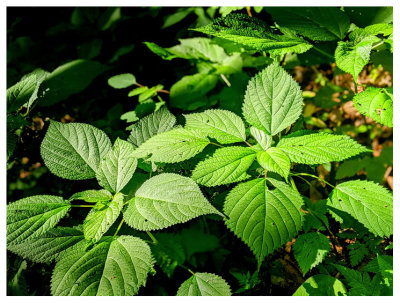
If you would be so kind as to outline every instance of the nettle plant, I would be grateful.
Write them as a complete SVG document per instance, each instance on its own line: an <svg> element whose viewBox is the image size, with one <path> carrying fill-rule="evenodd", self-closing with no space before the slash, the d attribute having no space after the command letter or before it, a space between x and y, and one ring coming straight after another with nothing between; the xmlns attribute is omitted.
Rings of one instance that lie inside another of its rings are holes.
<svg viewBox="0 0 400 303"><path fill-rule="evenodd" d="M392 288L392 259L373 247L392 234L393 199L391 193L383 187L372 182L359 180L347 181L334 186L314 175L294 170L295 164L314 165L343 160L369 150L347 136L303 130L291 131L302 112L303 102L300 87L282 67L274 62L250 80L244 97L243 114L246 124L238 115L226 110L213 109L185 115L186 122L183 127L176 125L176 118L164 107L136 122L127 141L118 138L113 146L104 132L90 125L79 123L63 124L52 120L41 146L41 153L47 168L57 176L71 180L82 180L96 178L102 189L91 189L77 193L66 199L58 196L42 195L29 197L7 204L7 246L10 251L35 262L56 262L51 283L52 295L136 295L150 273L154 273L154 256L159 242L151 231L164 229L200 216L213 214L222 217L228 229L249 246L257 261L258 271L266 258L300 233L294 246L294 254L304 275L325 260L328 268L311 277L296 291L295 295L329 295L364 294L389 294ZM337 241L329 226L328 215L334 218L356 238L365 238L374 245L356 243L350 259L352 267L356 265L368 254L374 253L375 257L360 272L353 269L331 252ZM198 273L188 269L192 276L177 290L177 295L231 295L230 287L222 277L209 273ZM319 179L333 188L327 200L314 203L299 193L293 177L303 178L308 176ZM195 166L190 177L171 173L159 173L158 166L185 161L201 153L209 145L215 146L215 151ZM198 185L209 187L229 184L239 182L226 197L223 208L219 210L206 199ZM82 225L71 227L55 226L74 207L90 209ZM149 172L149 178L142 184L127 186L131 181L135 182L137 166ZM121 234L124 222L132 228L132 233ZM345 285L333 275L338 272L345 278ZM152 241L143 240L139 231L146 232ZM82 200L86 204L75 204ZM369 272L374 274L372 281Z"/></svg>

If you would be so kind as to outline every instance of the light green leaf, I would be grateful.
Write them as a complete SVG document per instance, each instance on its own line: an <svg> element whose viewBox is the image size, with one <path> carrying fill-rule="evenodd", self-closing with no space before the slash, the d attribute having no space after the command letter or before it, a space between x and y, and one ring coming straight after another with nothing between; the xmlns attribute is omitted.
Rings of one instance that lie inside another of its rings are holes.
<svg viewBox="0 0 400 303"><path fill-rule="evenodd" d="M104 158L111 149L111 142L104 132L90 125L81 123L71 123L65 124L58 122L52 120L48 129L45 137L41 145L41 155L47 168L54 174L65 179L76 180L95 178L95 173L99 166L101 158Z"/></svg>
<svg viewBox="0 0 400 303"><path fill-rule="evenodd" d="M285 152L289 157L292 162L307 164L322 164L334 161L340 161L367 151L369 150L349 137L344 135L337 135L329 134L324 132L312 133L305 131L298 131L281 139L277 145L277 147Z"/></svg>
<svg viewBox="0 0 400 303"><path fill-rule="evenodd" d="M40 106L50 106L55 104L68 98L70 95L75 94L83 90L98 76L106 70L105 66L95 61L79 59L67 63L60 66L47 76L40 86L38 93L39 99L38 101Z"/></svg>
<svg viewBox="0 0 400 303"><path fill-rule="evenodd" d="M213 186L232 183L233 182L238 182L246 179L250 177L246 172L253 162L256 156L256 154L254 150L248 147L231 146L233 147L226 147L218 149L215 152L211 157L198 163L192 174L192 178L198 183L207 186Z"/></svg>
<svg viewBox="0 0 400 303"><path fill-rule="evenodd" d="M119 236L117 237L105 237L91 249L86 251L83 245L77 246L66 254L63 257L56 265L52 275L51 294L58 296L92 296L96 295L101 296L131 296L137 294L140 287L145 284L149 272L152 268L153 262L149 246L141 239L130 236Z"/></svg>
<svg viewBox="0 0 400 303"><path fill-rule="evenodd" d="M194 131L181 128L180 126L167 132L162 133L152 137L137 148L134 152L134 156L140 158L151 155L149 161L171 163L180 162L189 159L202 151L209 143L208 139Z"/></svg>
<svg viewBox="0 0 400 303"><path fill-rule="evenodd" d="M272 15L274 21L278 23L280 26L288 28L312 40L321 41L330 41L343 40L347 34L350 26L350 21L347 15L337 7L269 7L265 9Z"/></svg>
<svg viewBox="0 0 400 303"><path fill-rule="evenodd" d="M85 239L94 242L98 242L104 234L111 226L116 220L121 212L124 200L123 194L117 193L114 197L112 201L108 203L98 202L91 210L88 214L84 221L83 228Z"/></svg>
<svg viewBox="0 0 400 303"><path fill-rule="evenodd" d="M280 149L273 147L269 147L266 151L258 152L257 155L257 161L262 167L268 171L272 171L277 173L282 176L287 180L290 170L290 160L286 153Z"/></svg>
<svg viewBox="0 0 400 303"><path fill-rule="evenodd" d="M349 214L365 226L368 230L376 235L382 236L390 236L393 232L393 196L387 189L373 182L368 181L354 180L339 184L331 193L329 197L328 203L335 208Z"/></svg>
<svg viewBox="0 0 400 303"><path fill-rule="evenodd" d="M122 74L114 76L108 79L108 84L112 87L116 89L121 89L126 88L135 84L136 84L136 79L134 75L129 73L124 73L126 74Z"/></svg>
<svg viewBox="0 0 400 303"><path fill-rule="evenodd" d="M275 55L291 52L298 53L302 53L313 47L308 42L299 37L294 36L282 35L273 32L273 30L265 23L259 19L242 14L231 14L224 17L216 19L210 24L203 27L194 29L196 31L238 43L244 48L268 52Z"/></svg>
<svg viewBox="0 0 400 303"><path fill-rule="evenodd" d="M318 274L307 279L296 291L292 296L347 296L347 291L343 283L339 280L331 276L326 275L322 274Z"/></svg>
<svg viewBox="0 0 400 303"><path fill-rule="evenodd" d="M7 245L18 243L26 239L40 236L56 225L66 214L71 207L69 202L65 201L62 197L47 195L38 195L21 199L15 202L12 202L7 205Z"/></svg>
<svg viewBox="0 0 400 303"><path fill-rule="evenodd" d="M101 190L88 190L76 193L71 196L68 200L69 201L78 200L82 200L86 202L92 203L101 202L107 202L111 200L112 198L112 194L108 191L103 189Z"/></svg>
<svg viewBox="0 0 400 303"><path fill-rule="evenodd" d="M185 115L186 122L185 127L186 129L195 130L202 135L212 138L223 144L228 144L238 142L246 141L245 127L241 118L230 111L218 109L210 109L212 110L207 110L201 113L197 113Z"/></svg>
<svg viewBox="0 0 400 303"><path fill-rule="evenodd" d="M369 62L370 54L374 40L372 41L370 37L366 37L357 43L351 42L347 42L339 41L337 47L335 51L335 60L338 67L342 70L346 72L351 74L356 81L359 74L363 69L365 65Z"/></svg>
<svg viewBox="0 0 400 303"><path fill-rule="evenodd" d="M222 214L209 203L200 190L198 186L192 179L175 174L168 173L164 173L151 178L146 181L137 191L134 198L128 203L128 208L124 214L125 222L133 228L140 230L153 230L162 229L180 223L186 222L201 215L210 214Z"/></svg>
<svg viewBox="0 0 400 303"><path fill-rule="evenodd" d="M369 87L364 91L356 95L353 100L355 106L359 112L374 120L379 123L386 125L393 128L393 88L383 88Z"/></svg>
<svg viewBox="0 0 400 303"><path fill-rule="evenodd" d="M132 90L128 93L128 97L132 97L138 95L139 95L149 90L150 89L146 86L141 86L143 87L138 87Z"/></svg>
<svg viewBox="0 0 400 303"><path fill-rule="evenodd" d="M362 268L362 271L375 273L378 275L385 285L389 287L389 292L390 290L393 294L393 256L387 255L377 255L377 257L371 260L367 265Z"/></svg>
<svg viewBox="0 0 400 303"><path fill-rule="evenodd" d="M243 107L243 115L248 123L264 131L268 134L274 136L295 122L301 114L303 106L302 94L299 86L293 78L281 67L275 63L269 66L250 80L246 92Z"/></svg>
<svg viewBox="0 0 400 303"><path fill-rule="evenodd" d="M261 149L266 150L271 146L272 142L272 136L268 135L263 131L258 129L257 128L252 126L251 128L250 126L250 132L251 134L258 143L263 148Z"/></svg>
<svg viewBox="0 0 400 303"><path fill-rule="evenodd" d="M320 233L316 232L301 234L296 240L293 249L295 258L303 273L304 276L308 271L322 262L331 249L330 241L327 237Z"/></svg>
<svg viewBox="0 0 400 303"><path fill-rule="evenodd" d="M21 242L8 244L7 249L25 259L28 259L34 262L44 263L48 263L54 260L58 260L67 249L84 240L84 236L81 230L75 228L65 227L57 227L49 230L45 233L35 237L31 237Z"/></svg>
<svg viewBox="0 0 400 303"><path fill-rule="evenodd" d="M177 292L177 296L232 296L230 287L225 280L221 277L217 275L209 273L196 273L190 278L182 283Z"/></svg>
<svg viewBox="0 0 400 303"><path fill-rule="evenodd" d="M138 147L150 138L158 134L163 133L170 130L174 126L176 122L176 118L169 112L167 108L163 106L157 111L141 119L135 124L132 129L129 137L127 140L135 146L133 147Z"/></svg>
<svg viewBox="0 0 400 303"><path fill-rule="evenodd" d="M259 265L260 266L264 258L289 241L301 230L303 213L300 211L303 201L300 195L289 186L283 182L277 181L273 179L267 179L275 189L268 188L263 177L237 185L228 195L225 200L224 211L229 218L225 220L226 225L231 231L248 245L255 255Z"/></svg>
<svg viewBox="0 0 400 303"><path fill-rule="evenodd" d="M137 159L133 156L134 148L129 142L122 140L118 138L115 142L113 147L111 151L101 160L100 165L96 173L96 177L100 185L106 189L112 192L120 192L123 188L129 181L132 177L136 169L137 165Z"/></svg>
<svg viewBox="0 0 400 303"><path fill-rule="evenodd" d="M193 75L185 76L173 85L170 90L170 106L176 108L193 110L205 105L207 101L206 94L210 91L216 86L218 78L216 74L210 74L198 73Z"/></svg>

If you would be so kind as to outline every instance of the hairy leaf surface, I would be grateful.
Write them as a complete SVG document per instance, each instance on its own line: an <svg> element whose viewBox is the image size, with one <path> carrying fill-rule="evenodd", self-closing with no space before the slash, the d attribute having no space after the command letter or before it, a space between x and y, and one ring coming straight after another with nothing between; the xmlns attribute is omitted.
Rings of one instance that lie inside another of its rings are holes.
<svg viewBox="0 0 400 303"><path fill-rule="evenodd" d="M224 211L229 218L225 221L228 228L232 231L247 244L254 253L260 266L263 259L295 236L301 228L302 218L302 212L300 212L300 208L303 202L301 196L285 183L272 179L268 179L274 189L267 187L263 178L260 178L237 185L228 195L225 200Z"/></svg>
<svg viewBox="0 0 400 303"><path fill-rule="evenodd" d="M185 115L186 123L184 128L198 131L202 135L212 138L223 144L229 144L246 140L245 127L241 118L230 111L218 109L210 109L212 110L207 110L201 113L197 113Z"/></svg>
<svg viewBox="0 0 400 303"><path fill-rule="evenodd" d="M210 204L204 196L197 185L192 179L175 174L169 173L164 173L151 178L146 181L137 191L134 198L129 203L128 209L124 213L125 222L133 228L140 230L153 230L162 229L179 223L183 223L201 215L210 214L222 214Z"/></svg>
<svg viewBox="0 0 400 303"><path fill-rule="evenodd" d="M299 86L291 76L281 67L275 63L269 66L250 80L246 92L243 107L243 115L248 123L264 131L271 136L275 135L296 121L302 112L303 104L302 94Z"/></svg>
<svg viewBox="0 0 400 303"><path fill-rule="evenodd" d="M68 295L71 296L92 296L96 295L103 296L131 296L136 294L141 286L145 284L147 276L153 265L153 262L149 246L141 239L130 236L119 236L117 237L106 237L89 250L85 251L84 246L77 246L64 255L62 259L57 263L53 272L52 279L51 291L53 295L62 296Z"/></svg>
<svg viewBox="0 0 400 303"><path fill-rule="evenodd" d="M213 186L225 184L241 181L250 177L246 172L253 162L256 156L256 154L254 150L248 147L231 146L233 147L226 147L218 149L216 151L211 157L198 163L192 174L192 178L198 183L207 186Z"/></svg>
<svg viewBox="0 0 400 303"><path fill-rule="evenodd" d="M107 202L111 200L112 198L112 194L108 191L103 189L101 190L88 190L76 193L71 196L68 200L69 201L78 200L82 200L86 202L92 203L101 202Z"/></svg>
<svg viewBox="0 0 400 303"><path fill-rule="evenodd" d="M365 226L368 230L377 235L382 236L390 236L393 232L393 196L387 189L373 182L369 181L354 180L352 181L344 182L336 186L329 196L329 204L335 208L348 213Z"/></svg>
<svg viewBox="0 0 400 303"><path fill-rule="evenodd" d="M281 139L277 145L278 148L284 151L289 157L292 162L307 164L322 164L333 161L340 161L369 150L349 137L344 135L335 135L322 132L312 133L305 131L298 131Z"/></svg>
<svg viewBox="0 0 400 303"><path fill-rule="evenodd" d="M217 275L209 273L196 273L190 278L182 283L177 292L177 296L231 296L231 291L230 287L226 281L221 277Z"/></svg>
<svg viewBox="0 0 400 303"><path fill-rule="evenodd" d="M44 195L39 195L21 199L15 202L12 202L7 205L7 244L13 244L18 243L26 239L40 236L56 225L66 214L71 207L69 202L58 196Z"/></svg>
<svg viewBox="0 0 400 303"><path fill-rule="evenodd" d="M296 291L292 296L346 296L347 292L346 288L343 283L339 280L331 276L322 274L318 274L311 277L306 280Z"/></svg>
<svg viewBox="0 0 400 303"><path fill-rule="evenodd" d="M283 150L273 147L269 147L266 151L258 152L257 155L257 161L262 167L268 171L272 171L277 173L282 176L287 180L290 170L290 159Z"/></svg>
<svg viewBox="0 0 400 303"><path fill-rule="evenodd" d="M257 128L252 126L251 128L250 126L250 132L252 136L256 139L257 143L260 144L261 148L264 150L266 150L271 146L272 142L272 136L268 135L263 131L258 129Z"/></svg>
<svg viewBox="0 0 400 303"><path fill-rule="evenodd" d="M65 124L55 121L51 121L45 137L41 145L41 154L47 167L54 174L65 179L78 180L94 178L102 158L106 156L111 149L111 142L104 132L90 125L81 123L71 123Z"/></svg>

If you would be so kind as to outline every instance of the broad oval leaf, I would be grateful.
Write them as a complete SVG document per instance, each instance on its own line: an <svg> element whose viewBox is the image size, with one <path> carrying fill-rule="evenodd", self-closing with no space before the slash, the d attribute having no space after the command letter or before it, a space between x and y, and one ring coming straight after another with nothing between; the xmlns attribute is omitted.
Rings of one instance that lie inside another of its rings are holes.
<svg viewBox="0 0 400 303"><path fill-rule="evenodd" d="M140 146L142 144L150 138L158 134L163 133L170 130L174 126L176 122L176 118L171 114L165 106L163 106L158 110L147 116L139 120L133 127L127 141L131 143L136 147Z"/></svg>
<svg viewBox="0 0 400 303"><path fill-rule="evenodd" d="M127 74L122 74L114 76L108 79L108 84L112 87L118 89L126 88L135 84L136 84L136 79L134 75L129 73L125 73Z"/></svg>
<svg viewBox="0 0 400 303"><path fill-rule="evenodd" d="M272 171L277 173L282 176L287 180L290 170L290 159L283 150L274 147L270 147L265 151L257 153L257 161L262 167L268 171Z"/></svg>
<svg viewBox="0 0 400 303"><path fill-rule="evenodd" d="M210 214L222 214L209 203L200 190L198 186L192 179L175 174L169 173L163 173L148 180L136 191L135 198L130 201L128 208L124 213L125 222L133 228L140 230L153 230L162 229L180 223L186 222L201 215Z"/></svg>
<svg viewBox="0 0 400 303"><path fill-rule="evenodd" d="M251 128L250 126L250 133L261 147L264 150L266 150L271 146L272 142L272 136L268 135L263 131L258 129L257 128L252 126Z"/></svg>
<svg viewBox="0 0 400 303"><path fill-rule="evenodd" d="M299 193L295 191L285 183L271 179L267 179L275 189L268 188L264 179L259 178L237 185L228 195L225 200L224 211L229 218L225 220L226 225L231 231L248 245L255 255L258 262L259 266L265 257L292 239L301 230L303 213L300 211L303 201Z"/></svg>
<svg viewBox="0 0 400 303"><path fill-rule="evenodd" d="M353 100L355 106L359 112L368 117L371 118L377 122L388 126L393 128L393 89L389 88L384 88L368 87L365 91L356 95Z"/></svg>
<svg viewBox="0 0 400 303"><path fill-rule="evenodd" d="M201 113L197 113L185 115L186 122L185 127L187 129L195 130L201 134L217 140L220 144L227 144L245 141L246 140L245 127L241 118L235 114L227 110L215 109L207 110Z"/></svg>
<svg viewBox="0 0 400 303"><path fill-rule="evenodd" d="M341 161L369 150L346 135L334 135L323 132L311 133L307 131L298 131L282 138L278 143L277 147L285 152L289 157L292 162L307 164L322 164L334 161Z"/></svg>
<svg viewBox="0 0 400 303"><path fill-rule="evenodd" d="M88 190L76 193L71 196L68 200L69 201L78 200L82 200L86 202L92 203L103 202L107 202L111 200L112 198L112 194L108 191L103 189L101 190Z"/></svg>
<svg viewBox="0 0 400 303"><path fill-rule="evenodd" d="M98 169L101 159L104 158L111 149L111 142L104 132L90 125L81 123L71 123L65 124L55 121L51 121L44 139L41 145L41 155L47 167L55 175L66 179L75 180L80 180L94 178L96 170Z"/></svg>
<svg viewBox="0 0 400 303"><path fill-rule="evenodd" d="M48 263L54 260L58 260L66 250L80 242L85 240L82 231L76 228L64 227L57 227L49 230L45 233L35 237L28 238L21 242L8 244L7 249L25 259L28 259L34 262L44 263Z"/></svg>
<svg viewBox="0 0 400 303"><path fill-rule="evenodd" d="M246 92L243 107L243 115L248 123L264 131L271 136L275 135L296 121L302 112L303 104L302 94L299 86L293 78L281 67L277 63L273 63L250 80Z"/></svg>
<svg viewBox="0 0 400 303"><path fill-rule="evenodd" d="M24 198L15 202L12 202L7 205L7 245L18 243L26 239L40 236L55 226L67 213L71 206L69 202L64 200L62 197L47 195L38 195Z"/></svg>
<svg viewBox="0 0 400 303"><path fill-rule="evenodd" d="M318 274L307 279L296 291L292 296L346 296L347 292L346 288L342 282L334 277L322 274Z"/></svg>
<svg viewBox="0 0 400 303"><path fill-rule="evenodd" d="M182 283L177 292L177 296L231 296L231 290L229 284L221 277L217 275L209 273L195 273L192 277Z"/></svg>
<svg viewBox="0 0 400 303"><path fill-rule="evenodd" d="M83 228L85 239L94 242L98 242L104 234L108 230L118 217L122 209L123 204L124 200L123 194L117 193L111 202L107 203L102 202L98 202L91 210L88 214L84 221Z"/></svg>
<svg viewBox="0 0 400 303"><path fill-rule="evenodd" d="M302 271L304 276L308 271L322 262L331 249L330 241L327 237L320 233L316 232L301 234L297 239L293 247L294 257L295 255L296 260Z"/></svg>
<svg viewBox="0 0 400 303"><path fill-rule="evenodd" d="M198 183L207 186L213 186L231 183L241 181L250 177L246 172L253 162L256 156L256 154L254 150L248 147L231 146L233 147L226 147L218 149L215 152L211 157L198 163L192 174L192 178Z"/></svg>
<svg viewBox="0 0 400 303"><path fill-rule="evenodd" d="M156 162L174 163L186 160L201 152L210 142L207 138L192 130L188 130L180 127L178 127L167 132L162 133L152 137L136 149L133 153L134 157L143 158L151 155L148 160Z"/></svg>
<svg viewBox="0 0 400 303"><path fill-rule="evenodd" d="M101 160L100 165L96 173L96 177L100 185L104 188L112 192L120 192L129 181L132 177L136 169L138 160L133 156L134 148L129 142L122 140L118 138L115 142L113 147L111 151Z"/></svg>
<svg viewBox="0 0 400 303"><path fill-rule="evenodd" d="M393 234L393 196L387 189L373 182L368 181L354 180L339 184L331 193L329 197L328 203L335 208L349 214L361 223L371 232L382 237L385 236L389 236Z"/></svg>
<svg viewBox="0 0 400 303"><path fill-rule="evenodd" d="M141 239L130 236L120 236L116 237L105 237L91 249L85 250L84 244L75 247L66 253L61 260L59 260L54 269L52 277L51 290L52 294L58 296L92 296L96 295L103 296L131 296L136 294L141 286L145 284L149 272L152 268L153 262L149 246Z"/></svg>

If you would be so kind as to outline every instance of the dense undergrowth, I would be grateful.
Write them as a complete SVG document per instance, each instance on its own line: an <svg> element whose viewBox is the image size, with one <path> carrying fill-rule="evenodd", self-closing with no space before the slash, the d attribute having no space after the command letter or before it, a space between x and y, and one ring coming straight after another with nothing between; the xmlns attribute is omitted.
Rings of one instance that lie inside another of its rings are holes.
<svg viewBox="0 0 400 303"><path fill-rule="evenodd" d="M393 295L393 139L393 92L392 87L393 17L392 8L327 8L230 7L164 8L8 8L7 93L7 270L9 295L376 295Z"/></svg>

